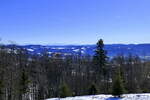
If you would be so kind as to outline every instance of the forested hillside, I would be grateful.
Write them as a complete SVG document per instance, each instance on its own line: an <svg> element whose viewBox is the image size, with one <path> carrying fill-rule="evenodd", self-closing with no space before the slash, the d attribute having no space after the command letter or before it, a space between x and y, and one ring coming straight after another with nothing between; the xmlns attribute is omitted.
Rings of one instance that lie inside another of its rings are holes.
<svg viewBox="0 0 150 100"><path fill-rule="evenodd" d="M33 55L29 54L27 50L21 47L16 46L12 44L9 49L3 45L0 46L0 100L43 100L47 98L57 97L76 96L92 94L99 94L103 93L108 94L112 94L116 95L115 88L116 82L123 89L122 93L141 93L150 92L150 61L145 60L141 59L137 56L131 54L128 56L120 55L116 56L111 59L107 56L107 51L103 48L105 47L101 39L97 44L94 56L93 57L84 55L85 56L76 55L68 56L64 58L58 54L51 56L50 57L46 50L40 55ZM119 95L121 94L116 94Z"/></svg>

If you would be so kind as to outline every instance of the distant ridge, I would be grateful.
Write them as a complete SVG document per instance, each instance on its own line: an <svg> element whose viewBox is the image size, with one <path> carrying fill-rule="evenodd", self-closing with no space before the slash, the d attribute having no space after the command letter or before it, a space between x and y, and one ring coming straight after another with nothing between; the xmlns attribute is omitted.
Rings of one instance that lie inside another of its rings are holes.
<svg viewBox="0 0 150 100"><path fill-rule="evenodd" d="M94 50L95 52L96 45L92 44L82 45L73 45L75 44L71 45L72 44L68 45L34 45L30 44L32 45L16 45L22 47L26 49L27 49L30 54L40 54L46 49L50 55L54 53L58 53L64 55L62 56L73 55L80 55L78 54L85 56L83 55L88 55L93 56L94 54ZM107 50L108 54L109 57L113 57L118 55L121 54L126 55L133 54L131 55L136 55L142 58L150 59L150 44L148 43L144 44L106 44L105 46L105 50ZM9 45L5 45L9 48L11 46Z"/></svg>

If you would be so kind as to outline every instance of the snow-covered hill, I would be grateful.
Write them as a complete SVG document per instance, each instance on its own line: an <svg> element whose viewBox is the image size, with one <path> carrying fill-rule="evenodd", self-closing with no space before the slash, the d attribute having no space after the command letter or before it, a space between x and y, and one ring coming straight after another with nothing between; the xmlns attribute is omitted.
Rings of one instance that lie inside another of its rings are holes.
<svg viewBox="0 0 150 100"><path fill-rule="evenodd" d="M93 56L94 54L95 48L96 50L96 45L56 45L58 46L52 45L21 45L17 47L21 47L27 49L27 51L31 54L37 54L39 55L44 52L42 51L47 51L50 55L57 54L57 53L62 55L62 56L79 55L88 55ZM107 53L110 58L116 56L120 54L127 55L131 54L136 55L137 55L142 58L150 59L150 44L131 44L127 45L123 44L108 44L110 45L105 45L105 50L107 50ZM12 45L7 45L8 48L12 47L10 46Z"/></svg>
<svg viewBox="0 0 150 100"><path fill-rule="evenodd" d="M114 98L110 95L100 95L86 96L82 96L70 97L59 99L61 98L57 98L45 99L48 100L150 100L150 93L148 94L149 93L145 94L129 94L123 95L123 98Z"/></svg>

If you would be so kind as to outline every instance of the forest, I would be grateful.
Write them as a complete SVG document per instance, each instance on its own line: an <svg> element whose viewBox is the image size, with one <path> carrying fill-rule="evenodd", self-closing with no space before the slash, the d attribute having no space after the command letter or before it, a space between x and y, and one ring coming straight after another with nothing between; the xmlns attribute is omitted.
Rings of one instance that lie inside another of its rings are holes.
<svg viewBox="0 0 150 100"><path fill-rule="evenodd" d="M57 97L76 96L96 94L111 94L118 95L116 90L119 88L121 94L126 93L145 93L150 92L150 60L142 59L136 55L129 54L128 56L124 56L123 54L119 54L111 59L107 56L107 52L104 48L104 44L101 38L97 43L97 48L94 56L83 56L79 55L67 56L63 59L60 54L56 54L52 57L50 57L46 50L40 55L30 55L27 50L16 45L11 45L10 49L4 45L0 45L0 100L43 100L47 98Z"/></svg>

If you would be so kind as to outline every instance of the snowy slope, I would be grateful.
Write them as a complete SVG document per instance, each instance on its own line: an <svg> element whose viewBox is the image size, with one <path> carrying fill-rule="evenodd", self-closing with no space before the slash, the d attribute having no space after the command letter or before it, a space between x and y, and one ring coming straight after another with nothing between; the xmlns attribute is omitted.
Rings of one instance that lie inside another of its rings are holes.
<svg viewBox="0 0 150 100"><path fill-rule="evenodd" d="M110 95L99 95L87 96L83 96L69 97L61 99L57 98L45 99L48 100L150 100L150 93L148 94L127 94L122 96L125 98L114 98Z"/></svg>

